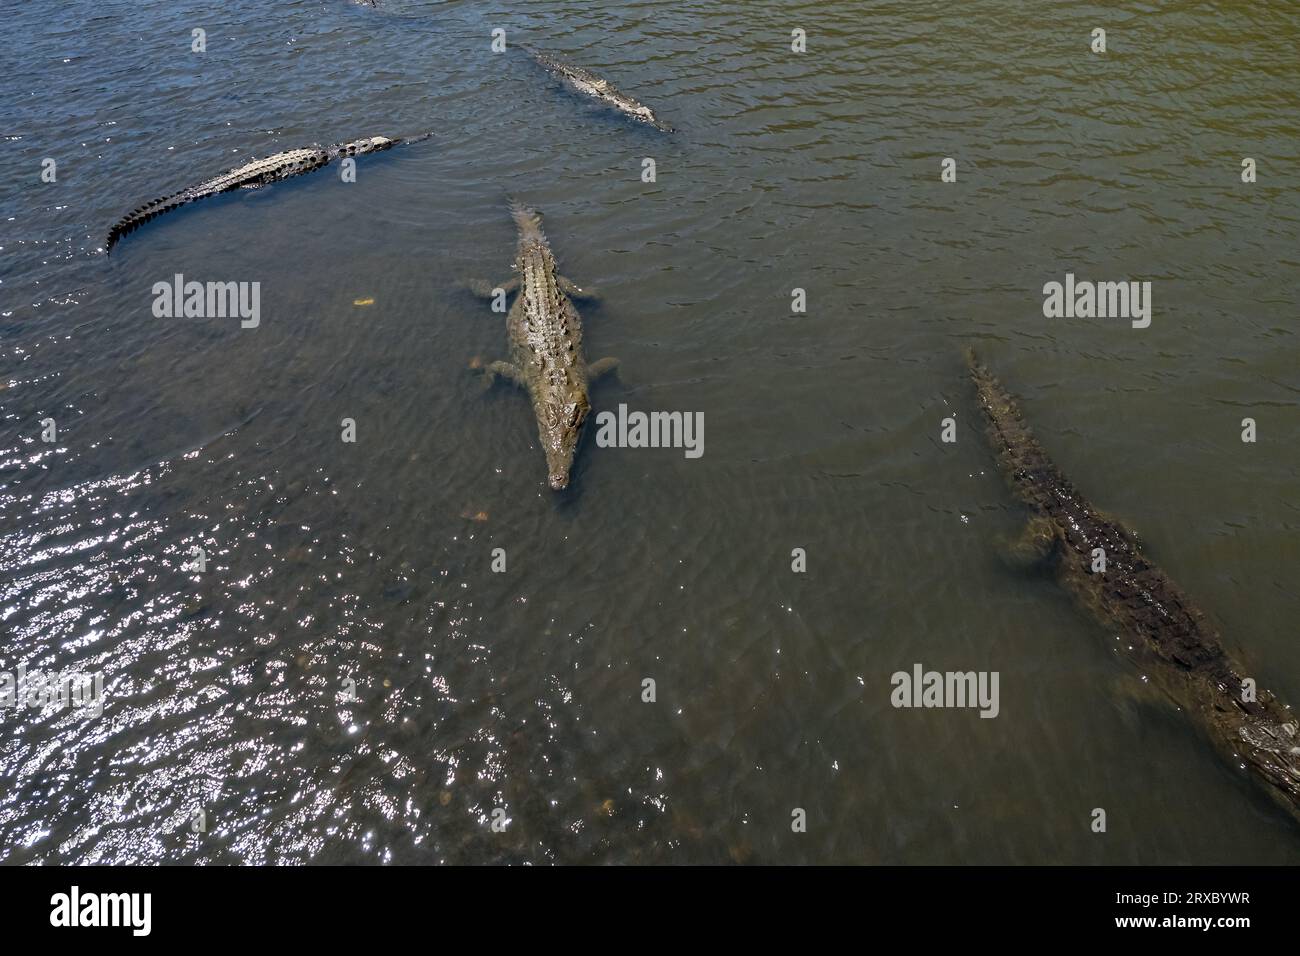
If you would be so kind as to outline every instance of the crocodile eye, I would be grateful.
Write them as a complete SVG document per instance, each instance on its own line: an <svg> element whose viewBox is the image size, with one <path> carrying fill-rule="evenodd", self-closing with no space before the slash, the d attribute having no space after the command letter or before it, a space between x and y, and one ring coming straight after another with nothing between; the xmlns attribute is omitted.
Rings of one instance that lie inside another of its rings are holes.
<svg viewBox="0 0 1300 956"><path fill-rule="evenodd" d="M559 405L548 403L546 407L546 419L548 427L555 427L559 424L560 418L560 410Z"/></svg>
<svg viewBox="0 0 1300 956"><path fill-rule="evenodd" d="M567 424L571 427L577 427L585 418L585 411L581 410L577 404L569 404L565 406L565 412Z"/></svg>

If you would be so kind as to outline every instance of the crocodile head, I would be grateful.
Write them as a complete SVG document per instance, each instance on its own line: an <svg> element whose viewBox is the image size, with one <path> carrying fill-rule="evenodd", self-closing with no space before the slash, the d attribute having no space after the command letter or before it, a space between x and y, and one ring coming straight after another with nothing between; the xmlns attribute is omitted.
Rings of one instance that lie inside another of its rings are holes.
<svg viewBox="0 0 1300 956"><path fill-rule="evenodd" d="M546 458L548 470L548 483L553 490L563 490L568 486L570 473L583 427L591 408L585 394L580 393L575 395L551 396L536 403L539 432Z"/></svg>
<svg viewBox="0 0 1300 956"><path fill-rule="evenodd" d="M673 127L659 119L650 108L632 100L632 105L627 110L635 119L645 123L661 131L670 133L675 131Z"/></svg>
<svg viewBox="0 0 1300 956"><path fill-rule="evenodd" d="M339 154L345 157L354 156L386 149L396 145L397 140L381 136L373 136L360 139L340 144L338 148Z"/></svg>

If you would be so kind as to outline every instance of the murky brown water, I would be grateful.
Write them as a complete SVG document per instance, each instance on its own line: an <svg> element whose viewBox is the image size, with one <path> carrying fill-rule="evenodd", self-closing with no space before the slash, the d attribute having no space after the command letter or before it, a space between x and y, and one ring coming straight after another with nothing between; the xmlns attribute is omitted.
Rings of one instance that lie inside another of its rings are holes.
<svg viewBox="0 0 1300 956"><path fill-rule="evenodd" d="M0 861L429 862L1298 863L1298 830L1140 681L1052 581L1009 570L993 547L1021 518L978 434L958 350L973 342L1020 396L1044 443L1087 495L1131 524L1269 688L1300 701L1300 378L1295 324L1298 239L1296 54L1300 13L1282 4L1057 5L901 3L391 3L381 13L334 1L152 5L74 0L57 19L33 4L10 12L0 50L0 200L0 668L102 672L104 714L0 710ZM588 355L621 357L622 378L595 391L595 406L704 412L706 453L584 447L570 493L550 493L526 400L504 388L483 396L468 365L505 354L501 319L456 287L463 277L504 278L514 249L508 192L539 206L563 271L604 291L601 307L585 307ZM176 212L101 254L106 227L126 209L251 156L319 141L432 129L433 140L362 160L355 185L330 171ZM489 52L493 27L601 71L680 129L667 139L562 93L524 56ZM1065 276L1153 282L1153 324L1043 318L1041 288ZM153 318L151 286L174 276L261 282L261 325ZM890 675L913 666L1000 672L1000 715L890 707ZM183 570L196 544L210 555L205 573ZM1088 51L1093 27L1108 29L1107 55ZM40 183L41 158L58 160L58 183ZM792 288L807 289L808 314L791 315ZM188 52L192 28L207 29L208 52ZM1258 160L1258 183L1240 182L1243 156ZM945 156L958 159L958 183L939 182ZM938 440L947 415L960 424L955 446ZM1258 444L1239 441L1245 416L1258 420ZM808 53L790 52L792 28L808 31ZM1089 830L1094 807L1108 811L1106 835ZM808 833L791 833L792 808L807 811ZM341 419L357 421L357 443L340 442ZM807 573L790 572L794 547L807 549ZM491 573L492 549L506 549L507 573ZM643 158L657 160L657 183L641 182Z"/></svg>

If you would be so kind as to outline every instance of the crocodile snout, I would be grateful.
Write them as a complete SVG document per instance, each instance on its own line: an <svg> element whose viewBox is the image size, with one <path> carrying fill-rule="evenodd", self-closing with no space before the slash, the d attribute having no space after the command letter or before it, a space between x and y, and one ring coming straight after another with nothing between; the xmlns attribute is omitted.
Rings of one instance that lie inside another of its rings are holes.
<svg viewBox="0 0 1300 956"><path fill-rule="evenodd" d="M549 484L551 489L559 491L563 490L567 487L569 479L567 474L561 473L554 473L549 476Z"/></svg>

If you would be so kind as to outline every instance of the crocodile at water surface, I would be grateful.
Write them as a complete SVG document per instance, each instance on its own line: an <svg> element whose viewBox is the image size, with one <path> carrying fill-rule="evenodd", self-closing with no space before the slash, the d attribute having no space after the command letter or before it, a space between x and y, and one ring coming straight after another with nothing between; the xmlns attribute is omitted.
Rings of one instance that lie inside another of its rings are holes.
<svg viewBox="0 0 1300 956"><path fill-rule="evenodd" d="M562 62L552 55L527 47L523 47L534 59L541 66L578 92L594 97L602 103L633 119L651 126L663 132L674 132L672 127L658 119L652 109L620 91L604 79L582 68Z"/></svg>
<svg viewBox="0 0 1300 956"><path fill-rule="evenodd" d="M1197 722L1223 754L1249 771L1285 809L1300 821L1300 730L1296 716L1270 693L1260 688L1252 701L1243 699L1247 671L1228 654L1216 629L1172 580L1142 554L1134 535L1114 519L1096 510L1073 486L1043 450L1023 420L1015 400L969 349L965 355L986 421L989 440L1014 493L1034 512L1026 535L1038 554L1049 559L1063 585L1103 623L1120 631L1146 674ZM1094 549L1102 549L1105 569L1094 572Z"/></svg>
<svg viewBox="0 0 1300 956"><path fill-rule="evenodd" d="M307 173L327 165L335 160L385 150L404 142L417 142L430 137L431 133L409 138L374 136L328 146L312 146L280 152L264 158L251 161L198 184L140 206L118 220L108 232L107 249L109 253L120 238L154 218L188 203L239 188L253 188Z"/></svg>
<svg viewBox="0 0 1300 956"><path fill-rule="evenodd" d="M548 468L548 483L553 490L566 489L582 430L591 409L588 393L589 384L618 366L617 359L605 358L589 365L584 355L582 321L571 299L594 299L594 295L558 273L554 257L542 229L540 215L512 199L511 212L519 232L514 277L497 287L506 294L518 291L506 319L510 360L491 362L484 370L489 387L498 375L526 389L531 399ZM482 296L494 295L485 282L471 286Z"/></svg>

